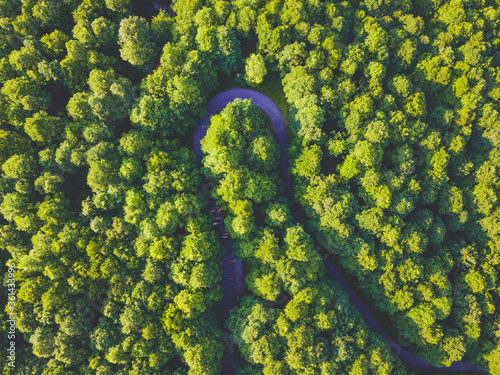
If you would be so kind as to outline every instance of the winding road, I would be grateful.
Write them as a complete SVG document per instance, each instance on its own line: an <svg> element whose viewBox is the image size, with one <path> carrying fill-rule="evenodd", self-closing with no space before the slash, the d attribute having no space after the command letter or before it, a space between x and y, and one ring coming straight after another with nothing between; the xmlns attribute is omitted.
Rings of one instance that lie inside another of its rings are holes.
<svg viewBox="0 0 500 375"><path fill-rule="evenodd" d="M206 108L206 116L200 120L194 134L194 151L200 163L203 157L200 142L205 136L212 116L221 110L229 103L238 98L245 99L252 99L254 104L268 115L273 125L276 141L280 148L280 168L286 192L292 205L292 211L295 221L301 223L307 232L307 227L294 197L293 188L288 170L288 159L286 153L288 142L284 118L276 104L269 98L263 94L253 90L240 88L236 88L222 92L209 101ZM455 362L449 367L436 368L402 348L384 331L356 293L349 285L329 258L328 254L312 236L315 248L324 261L328 273L340 283L352 302L356 307L364 320L371 329L383 336L394 355L406 364L424 370L436 370L450 372L484 373L469 362ZM229 310L235 306L237 298L243 294L244 286L241 263L235 254L231 239L225 228L220 207L217 206L213 198L209 196L209 206L215 217L214 227L222 241L226 251L223 258L222 283L223 290L222 311L223 322L229 315ZM234 374L234 351L231 342L227 340L228 344L224 353L223 368L223 375Z"/></svg>

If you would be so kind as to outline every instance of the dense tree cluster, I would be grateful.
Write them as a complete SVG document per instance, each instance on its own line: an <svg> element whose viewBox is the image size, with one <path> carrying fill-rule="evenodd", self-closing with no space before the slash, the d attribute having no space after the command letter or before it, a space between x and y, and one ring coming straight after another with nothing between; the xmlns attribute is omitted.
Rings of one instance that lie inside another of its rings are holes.
<svg viewBox="0 0 500 375"><path fill-rule="evenodd" d="M498 22L499 8L496 2L477 3L460 1L440 2L306 2L289 0L283 1L234 2L231 7L215 3L213 13L227 15L225 23L236 29L240 37L257 40L256 50L252 51L239 71L249 85L257 85L269 72L279 72L290 109L291 130L295 132L289 154L295 179L296 197L310 217L310 226L347 271L356 277L362 290L369 295L380 310L389 314L398 330L407 333L423 360L443 367L459 360L470 360L493 373L499 372L498 307L498 285L497 154L498 108L500 73Z"/></svg>
<svg viewBox="0 0 500 375"><path fill-rule="evenodd" d="M4 271L7 260L17 263L18 373L47 374L97 373L102 374L220 374L224 341L214 308L221 299L221 249L202 195L202 175L191 148L190 132L219 82L275 90L289 106L291 144L288 151L296 198L308 217L309 230L347 271L381 315L387 314L396 331L405 333L413 344L409 349L434 365L446 366L457 360L469 360L490 373L500 373L499 218L500 30L498 1L450 1L173 0L173 13L153 13L150 1L120 0L0 0L0 257ZM336 284L327 279L308 233L293 221L277 169L279 153L265 116L249 102L239 101L213 118L204 145L206 174L217 183L215 193L244 266L248 294L232 312L228 325L241 356L241 373L404 373L376 335L368 331ZM284 290L292 298L283 311L270 303ZM1 323L0 344L6 348L6 324ZM15 373L1 358L3 373Z"/></svg>
<svg viewBox="0 0 500 375"><path fill-rule="evenodd" d="M246 75L249 84L255 80L258 54L263 56L268 70L279 72L290 108L290 119L294 136L289 152L295 181L296 197L310 217L310 227L346 270L357 278L361 289L372 297L377 307L390 315L397 329L407 333L423 359L437 365L448 366L454 361L469 359L493 373L499 372L498 309L499 238L497 214L498 104L500 79L498 26L499 4L456 1L441 3L425 2L311 2L285 1L268 3L257 11L254 29L258 39L257 51L247 60Z"/></svg>
<svg viewBox="0 0 500 375"><path fill-rule="evenodd" d="M217 71L204 53L189 48L172 35L173 20L164 13L149 20L132 15L131 1L41 1L4 1L0 3L2 21L1 48L0 130L1 200L0 246L10 252L2 254L2 260L12 259L16 264L17 296L16 300L18 360L15 370L36 373L163 374L184 372L175 363L179 362L193 374L219 374L224 344L214 311L215 304L221 300L221 249L201 195L201 174L193 152L180 145L179 138L201 113L207 95L217 84ZM3 373L14 373L2 357ZM138 86L138 81L154 67L158 68ZM2 331L2 345L6 346L5 324ZM21 347L23 334L27 344Z"/></svg>
<svg viewBox="0 0 500 375"><path fill-rule="evenodd" d="M389 350L385 348L382 339L368 328L338 285L329 279L307 287L298 292L283 310L272 308L267 301L253 297L244 297L240 307L236 307L229 320L228 325L236 342L248 364L241 369L242 373L261 373L266 375L303 374L355 374L366 373L389 374L407 374L408 370L395 360Z"/></svg>
<svg viewBox="0 0 500 375"><path fill-rule="evenodd" d="M284 195L278 170L279 148L272 136L272 130L264 114L248 100L237 99L232 103L228 104L220 113L212 117L206 136L202 141L202 149L206 156L203 161L208 176L213 177L216 181L215 193L221 206L226 213L225 223L235 243L238 257L248 262L252 267L245 279L247 285L254 295L274 301L283 290L294 295L311 283L315 283L324 274L322 260L313 247L312 240L302 227L293 223L288 204Z"/></svg>
<svg viewBox="0 0 500 375"><path fill-rule="evenodd" d="M207 176L216 181L215 195L227 214L225 220L228 229L235 243L237 254L249 269L245 278L246 285L253 296L244 297L240 307L233 310L227 325L246 363L240 364L244 373L285 374L295 373L306 374L356 373L370 369L382 374L406 373L404 368L381 342L381 337L369 331L337 285L330 281L324 282L323 261L313 246L312 240L302 227L293 221L278 171L279 149L271 134L269 123L261 111L248 100L237 99L212 118L201 148L206 155L203 162ZM288 299L292 299L281 312L277 307Z"/></svg>

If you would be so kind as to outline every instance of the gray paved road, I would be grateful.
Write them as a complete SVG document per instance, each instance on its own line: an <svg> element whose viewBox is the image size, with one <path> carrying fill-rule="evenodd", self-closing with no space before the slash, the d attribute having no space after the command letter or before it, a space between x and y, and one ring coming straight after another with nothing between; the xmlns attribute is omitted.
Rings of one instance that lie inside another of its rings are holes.
<svg viewBox="0 0 500 375"><path fill-rule="evenodd" d="M279 146L281 154L280 163L280 168L286 192L292 205L292 210L295 220L303 225L307 231L304 219L294 197L293 188L288 170L288 159L286 153L288 142L284 119L278 107L273 101L263 94L253 90L240 88L235 88L223 92L215 96L207 105L205 117L200 120L194 134L194 151L200 163L203 157L200 144L206 133L211 117L222 109L236 98L247 99L252 99L254 104L268 115L274 128L275 139ZM384 332L374 317L366 307L355 291L349 285L329 258L328 254L315 239L314 242L315 248L322 257L329 274L340 282L350 300L354 304L369 327L382 335L395 355L406 364L425 370L436 370L452 372L482 373L478 368L467 362L454 362L451 366L443 368L437 368L425 362L418 357L403 349L391 338ZM243 280L241 270L241 262L236 258L231 240L224 226L220 209L212 198L210 202L215 215L215 227L226 248L226 253L223 259L223 278L222 285L224 293L222 305L224 319L228 317L229 311L235 304L235 298L243 293ZM225 375L234 373L234 357L232 351L227 348L224 354L223 372Z"/></svg>

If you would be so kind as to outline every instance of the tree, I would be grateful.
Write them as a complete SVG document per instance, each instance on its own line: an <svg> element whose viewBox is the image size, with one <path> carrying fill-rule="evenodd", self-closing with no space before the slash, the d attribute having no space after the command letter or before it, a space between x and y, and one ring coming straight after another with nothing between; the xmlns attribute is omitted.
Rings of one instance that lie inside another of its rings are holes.
<svg viewBox="0 0 500 375"><path fill-rule="evenodd" d="M126 192L125 198L124 213L124 220L132 224L137 225L145 219L148 213L145 206L145 201L143 195L135 189L131 189Z"/></svg>
<svg viewBox="0 0 500 375"><path fill-rule="evenodd" d="M398 75L393 78L389 87L393 93L401 96L405 98L409 97L410 95L413 91L413 86L410 80L406 76L402 75Z"/></svg>
<svg viewBox="0 0 500 375"><path fill-rule="evenodd" d="M91 23L92 30L96 40L96 46L101 47L107 49L113 48L116 44L118 25L115 23L103 17L99 17Z"/></svg>
<svg viewBox="0 0 500 375"><path fill-rule="evenodd" d="M249 155L248 162L258 168L264 166L270 167L277 158L277 147L267 135L265 124L265 119L263 113L251 104L250 100L236 100L225 108L220 116L214 116L212 120L211 125L207 132L207 136L202 141L202 149L206 155L204 162L206 166L213 170L213 174L227 173L233 170L235 166L245 163L245 157L242 152ZM248 147L245 137L251 137L250 147ZM266 134L261 139L257 138L259 133ZM231 178L228 173L227 178L235 179L236 173ZM257 176L257 173L253 173L252 176ZM252 119L252 125L250 125L250 119Z"/></svg>
<svg viewBox="0 0 500 375"><path fill-rule="evenodd" d="M6 220L11 221L15 221L16 224L20 223L23 217L29 217L32 206L29 202L26 196L23 195L16 192L6 194L0 206L0 211Z"/></svg>
<svg viewBox="0 0 500 375"><path fill-rule="evenodd" d="M7 130L0 130L0 164L2 164L8 159L15 154L21 154L29 149L29 140L26 138L15 132Z"/></svg>
<svg viewBox="0 0 500 375"><path fill-rule="evenodd" d="M275 270L270 267L258 267L253 268L250 274L245 277L245 281L251 291L255 295L263 298L269 301L274 301L279 295L283 287L283 282L279 277Z"/></svg>
<svg viewBox="0 0 500 375"><path fill-rule="evenodd" d="M173 20L166 12L161 11L151 20L151 29L153 40L158 46L164 46L172 38Z"/></svg>
<svg viewBox="0 0 500 375"><path fill-rule="evenodd" d="M268 225L277 227L281 229L285 226L288 225L291 220L291 215L289 209L286 204L278 202L274 202L269 205L266 211L266 218L265 220Z"/></svg>
<svg viewBox="0 0 500 375"><path fill-rule="evenodd" d="M279 57L279 65L282 76L290 72L291 68L304 65L307 55L306 47L305 43L294 42L293 44L286 45L281 53Z"/></svg>
<svg viewBox="0 0 500 375"><path fill-rule="evenodd" d="M91 27L90 28L90 24L86 24L80 23L73 28L73 36L87 48L91 48L97 44L97 42L94 34Z"/></svg>
<svg viewBox="0 0 500 375"><path fill-rule="evenodd" d="M46 358L52 356L55 349L55 335L49 327L38 327L34 333L30 338L30 343L32 343L34 352L37 356Z"/></svg>
<svg viewBox="0 0 500 375"><path fill-rule="evenodd" d="M187 226L189 233L184 239L182 245L181 256L192 261L202 262L207 260L212 257L218 248L216 239L214 233L205 229L207 224L204 218L198 219L189 219Z"/></svg>
<svg viewBox="0 0 500 375"><path fill-rule="evenodd" d="M141 159L147 154L148 154L152 145L152 141L142 132L136 130L132 130L125 134L120 138L119 143L120 143L119 150L120 152L125 154L134 158L134 160Z"/></svg>
<svg viewBox="0 0 500 375"><path fill-rule="evenodd" d="M2 166L2 170L6 177L17 180L26 179L32 180L36 174L37 167L35 162L33 158L25 154L16 154L6 160Z"/></svg>
<svg viewBox="0 0 500 375"><path fill-rule="evenodd" d="M385 68L381 63L371 61L368 66L365 74L369 77L369 87L371 90L371 94L375 97L380 97L383 93L382 82L385 76Z"/></svg>
<svg viewBox="0 0 500 375"><path fill-rule="evenodd" d="M67 55L60 63L65 83L73 92L83 91L88 75L89 70L88 66L87 51L84 45L80 42L76 40L71 40L66 43Z"/></svg>
<svg viewBox="0 0 500 375"><path fill-rule="evenodd" d="M309 96L313 94L316 83L313 76L307 74L307 70L303 66L299 66L291 68L290 73L286 75L283 79L283 89L288 101L292 103L296 103L302 98Z"/></svg>
<svg viewBox="0 0 500 375"><path fill-rule="evenodd" d="M267 72L264 59L261 54L251 54L249 58L246 61L246 70L245 79L248 84L252 86L258 85L262 83Z"/></svg>
<svg viewBox="0 0 500 375"><path fill-rule="evenodd" d="M311 270L315 268L321 268L322 263L318 255L314 249L311 238L306 234L301 226L296 225L292 227L287 228L285 238L284 236L286 256L291 259L303 262L309 262L311 265Z"/></svg>
<svg viewBox="0 0 500 375"><path fill-rule="evenodd" d="M120 26L118 32L118 36L120 47L120 52L122 59L137 67L143 71L147 71L153 67L153 60L155 55L154 44L151 40L151 31L148 22L143 18L135 16L131 16L120 21Z"/></svg>
<svg viewBox="0 0 500 375"><path fill-rule="evenodd" d="M83 0L73 13L73 16L75 23L82 23L86 22L90 23L96 18L102 16L105 10L103 2L101 1Z"/></svg>
<svg viewBox="0 0 500 375"><path fill-rule="evenodd" d="M250 162L253 168L257 171L270 171L276 168L278 163L279 157L279 150L278 146L272 137L268 135L256 137L251 143L250 146L251 147Z"/></svg>
<svg viewBox="0 0 500 375"><path fill-rule="evenodd" d="M278 238L274 235L272 231L266 228L264 231L255 251L255 257L261 260L262 262L272 264L276 263L284 254L284 253L278 243Z"/></svg>
<svg viewBox="0 0 500 375"><path fill-rule="evenodd" d="M132 4L131 0L105 0L105 4L108 9L112 11L114 15L118 18L123 18L128 15L132 13Z"/></svg>
<svg viewBox="0 0 500 375"><path fill-rule="evenodd" d="M66 50L65 45L69 40L69 37L63 32L59 30L55 30L49 34L45 34L40 40L41 42L42 52L46 53L50 58L59 58L63 55Z"/></svg>
<svg viewBox="0 0 500 375"><path fill-rule="evenodd" d="M214 375L220 370L219 365L223 348L221 336L219 331L210 327L207 320L203 318L199 322L192 326L192 329L185 330L175 335L173 340L177 350L172 350L172 358L178 350L185 353L184 359L186 363L194 373L204 373Z"/></svg>
<svg viewBox="0 0 500 375"><path fill-rule="evenodd" d="M208 54L194 50L187 54L186 61L183 67L183 72L189 75L198 82L198 86L202 92L211 92L218 86L218 78L216 64L213 57Z"/></svg>
<svg viewBox="0 0 500 375"><path fill-rule="evenodd" d="M241 50L240 43L235 34L230 28L223 26L217 27L217 40L218 44L217 51L217 58L220 70L224 73L228 75L233 71L234 71L241 61Z"/></svg>
<svg viewBox="0 0 500 375"><path fill-rule="evenodd" d="M484 359L486 359L488 363L488 367L491 372L494 373L500 369L500 350L497 345L497 347L488 352Z"/></svg>
<svg viewBox="0 0 500 375"><path fill-rule="evenodd" d="M58 117L49 115L44 111L39 111L34 116L27 119L24 128L27 135L34 141L43 145L51 143L58 139L64 127L64 121Z"/></svg>
<svg viewBox="0 0 500 375"><path fill-rule="evenodd" d="M96 192L106 189L108 185L110 185L114 183L117 177L117 169L118 169L114 163L104 159L101 159L94 162L89 162L90 168L87 178L87 183L92 190Z"/></svg>
<svg viewBox="0 0 500 375"><path fill-rule="evenodd" d="M149 133L158 132L163 135L167 135L174 132L179 128L175 125L174 116L168 105L167 100L150 95L143 95L141 98L132 110L130 117L131 121L142 126L142 129Z"/></svg>
<svg viewBox="0 0 500 375"><path fill-rule="evenodd" d="M38 72L44 77L46 81L53 81L58 82L58 83L62 81L62 76L61 67L58 61L54 60L50 62L45 61L41 61L38 65Z"/></svg>
<svg viewBox="0 0 500 375"><path fill-rule="evenodd" d="M70 217L69 205L69 201L66 199L59 193L52 197L48 196L47 195L45 199L38 207L37 215L40 219L43 222L50 225L54 225L63 226Z"/></svg>
<svg viewBox="0 0 500 375"><path fill-rule="evenodd" d="M239 9L237 16L238 20L237 29L240 34L244 37L247 38L249 33L255 26L257 14L255 5L253 6L245 6Z"/></svg>
<svg viewBox="0 0 500 375"><path fill-rule="evenodd" d="M123 160L123 161L119 171L119 176L126 180L132 181L137 179L143 175L143 168L141 162L135 159L131 158L127 158Z"/></svg>
<svg viewBox="0 0 500 375"><path fill-rule="evenodd" d="M196 291L185 289L180 292L175 298L174 301L178 308L185 314L186 318L191 319L198 317L206 308L202 292L198 290Z"/></svg>
<svg viewBox="0 0 500 375"><path fill-rule="evenodd" d="M170 108L176 116L178 120L185 121L187 126L191 124L192 118L201 115L202 107L202 103L204 103L204 98L200 89L196 81L190 77L175 76L172 81L171 90L169 90L170 100ZM180 132L183 133L185 128L181 128Z"/></svg>
<svg viewBox="0 0 500 375"><path fill-rule="evenodd" d="M88 104L95 116L101 120L105 120L111 122L115 122L124 118L128 115L128 110L132 100L132 84L128 79L121 77L116 77L114 70L101 71L103 70L95 69L90 72L88 84L94 94L88 96Z"/></svg>
<svg viewBox="0 0 500 375"><path fill-rule="evenodd" d="M16 69L17 71L22 72L26 74L28 70L32 70L36 71L38 63L41 62L42 58L41 54L34 46L29 43L26 43L26 46L21 47L21 49L12 51L9 55L9 62L12 68Z"/></svg>
<svg viewBox="0 0 500 375"><path fill-rule="evenodd" d="M297 110L295 117L294 127L298 130L299 135L308 141L318 141L321 137L321 128L325 119L325 112L318 104L318 97L311 95L298 100L294 105Z"/></svg>
<svg viewBox="0 0 500 375"><path fill-rule="evenodd" d="M217 29L214 27L209 27L202 25L197 29L196 42L199 50L209 53L215 53L217 46Z"/></svg>

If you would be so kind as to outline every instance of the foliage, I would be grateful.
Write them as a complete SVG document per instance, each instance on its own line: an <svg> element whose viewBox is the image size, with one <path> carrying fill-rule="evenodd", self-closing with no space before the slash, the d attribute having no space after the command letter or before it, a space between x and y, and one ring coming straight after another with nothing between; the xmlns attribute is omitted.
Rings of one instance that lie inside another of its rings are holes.
<svg viewBox="0 0 500 375"><path fill-rule="evenodd" d="M288 152L296 199L306 214L308 228L371 301L378 314L413 343L410 350L436 367L467 359L489 373L499 373L499 200L500 46L498 2L362 1L356 2L283 0L222 1L176 0L171 13L147 14L154 8L128 0L0 1L0 260L16 262L17 312L19 373L220 374L224 343L215 305L221 300L221 247L207 211L202 174L191 148L191 132L222 77L224 86L248 84L273 96L287 116L290 145ZM367 330L337 285L324 277L322 263L305 228L294 222L277 170L280 154L266 117L248 101L236 101L213 118L203 145L205 173L216 186L212 192L226 213L225 220L244 268L247 294L227 321L241 356L241 373L405 373L398 361L391 359L379 336ZM272 303L280 295L291 297L283 311ZM0 363L4 373L12 374L3 357ZM170 367L180 358L183 368ZM3 341L7 328L3 324L0 333Z"/></svg>

